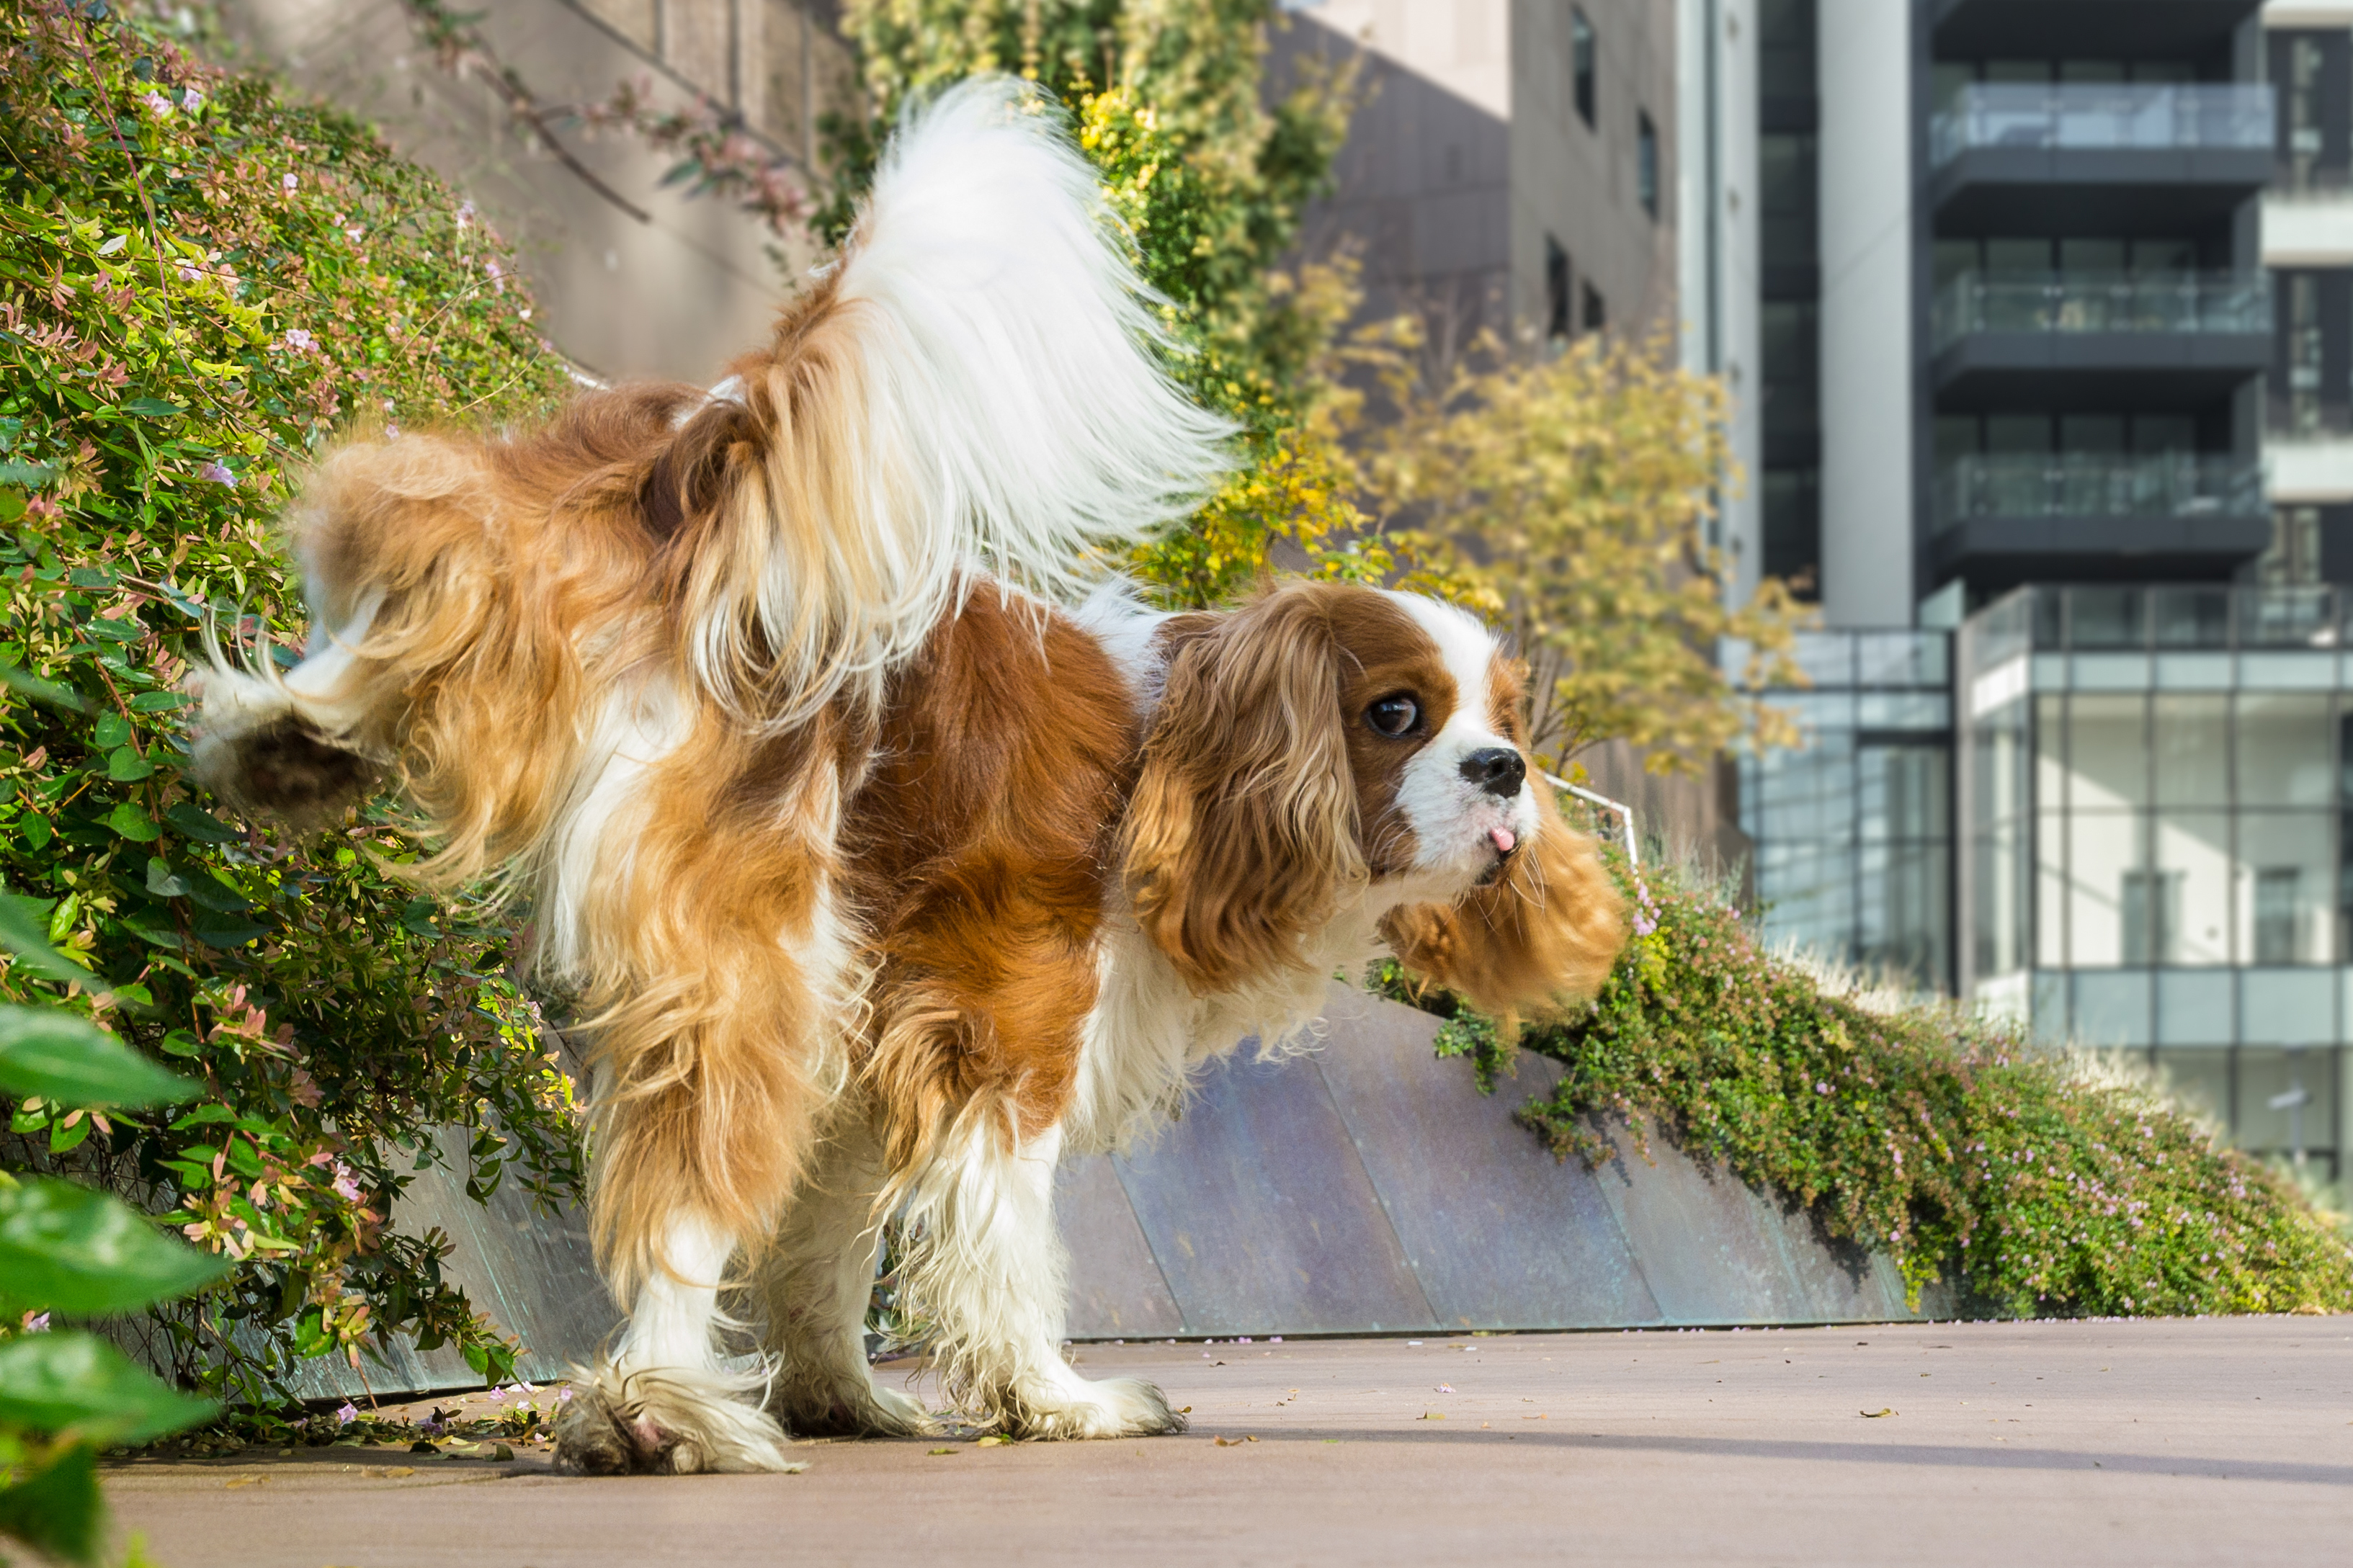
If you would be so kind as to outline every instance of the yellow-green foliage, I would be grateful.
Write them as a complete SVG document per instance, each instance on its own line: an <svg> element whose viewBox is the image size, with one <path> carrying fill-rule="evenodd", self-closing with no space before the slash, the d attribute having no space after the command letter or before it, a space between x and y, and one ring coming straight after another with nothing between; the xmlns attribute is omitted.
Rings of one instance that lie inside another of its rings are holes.
<svg viewBox="0 0 2353 1568"><path fill-rule="evenodd" d="M1709 890L1649 873L1647 889L1623 878L1638 910L1635 937L1589 1014L1522 1032L1516 1044L1563 1062L1567 1070L1554 1094L1525 1106L1520 1119L1563 1156L1609 1157L1586 1119L1605 1112L1663 1130L1689 1152L1812 1208L1832 1234L1890 1253L1914 1287L1942 1278L1957 1283L1968 1309L2019 1316L2353 1310L2353 1247L2278 1173L2223 1145L2152 1089L2032 1047L2018 1026L1935 1004L1879 1012L1829 993L1802 968L1759 950L1753 930ZM1487 1082L1508 1052L1494 1026L1442 997L1419 994L1392 969L1386 988L1446 1016L1440 1048L1473 1057Z"/></svg>

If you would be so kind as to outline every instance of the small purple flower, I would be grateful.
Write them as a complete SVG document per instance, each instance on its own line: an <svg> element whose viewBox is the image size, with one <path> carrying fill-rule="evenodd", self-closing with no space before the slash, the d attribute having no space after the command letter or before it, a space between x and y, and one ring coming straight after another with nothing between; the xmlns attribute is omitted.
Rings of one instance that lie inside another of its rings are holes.
<svg viewBox="0 0 2353 1568"><path fill-rule="evenodd" d="M174 107L168 99L157 91L151 89L142 97L141 101L159 117L167 117L173 113Z"/></svg>
<svg viewBox="0 0 2353 1568"><path fill-rule="evenodd" d="M348 1166L339 1160L333 1167L335 1173L332 1184L333 1191L347 1202L357 1205L364 1201L364 1195Z"/></svg>
<svg viewBox="0 0 2353 1568"><path fill-rule="evenodd" d="M49 1331L50 1314L46 1311L37 1313L26 1313L22 1321L22 1331L27 1333L38 1333Z"/></svg>
<svg viewBox="0 0 2353 1568"><path fill-rule="evenodd" d="M457 226L461 232L469 227L475 214L474 205L470 201L462 203L456 215Z"/></svg>
<svg viewBox="0 0 2353 1568"><path fill-rule="evenodd" d="M1828 1096L1833 1092L1831 1086L1825 1081L1819 1081L1813 1086L1818 1095Z"/></svg>
<svg viewBox="0 0 2353 1568"><path fill-rule="evenodd" d="M234 489L237 481L235 474L224 465L216 460L204 465L199 471L199 477L209 482Z"/></svg>
<svg viewBox="0 0 2353 1568"><path fill-rule="evenodd" d="M347 1425L356 1419L358 1414L354 1405L347 1401L333 1413L339 1424Z"/></svg>
<svg viewBox="0 0 2353 1568"><path fill-rule="evenodd" d="M298 189L300 183L297 175L290 172L282 176L281 184L284 191L290 194Z"/></svg>
<svg viewBox="0 0 2353 1568"><path fill-rule="evenodd" d="M283 335L282 341L286 346L298 352L308 352L314 347L315 342L312 334L303 328L290 328Z"/></svg>
<svg viewBox="0 0 2353 1568"><path fill-rule="evenodd" d="M559 1403L567 1403L573 1398L573 1390L568 1385L559 1390L558 1396Z"/></svg>
<svg viewBox="0 0 2353 1568"><path fill-rule="evenodd" d="M194 113L201 110L206 100L204 94L192 85L183 90L181 107L187 112Z"/></svg>

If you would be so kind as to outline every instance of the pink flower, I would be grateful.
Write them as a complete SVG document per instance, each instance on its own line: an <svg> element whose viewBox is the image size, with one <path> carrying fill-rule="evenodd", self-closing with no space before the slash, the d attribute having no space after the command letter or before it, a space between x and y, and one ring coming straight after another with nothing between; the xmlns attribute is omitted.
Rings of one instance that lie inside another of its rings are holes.
<svg viewBox="0 0 2353 1568"><path fill-rule="evenodd" d="M151 89L142 97L141 101L159 117L167 117L174 110L172 102L159 92Z"/></svg>
<svg viewBox="0 0 2353 1568"><path fill-rule="evenodd" d="M233 489L237 483L235 474L225 466L217 461L206 463L199 471L199 477L210 482Z"/></svg>
<svg viewBox="0 0 2353 1568"><path fill-rule="evenodd" d="M183 90L181 107L186 111L192 113L201 110L206 100L204 95L192 85Z"/></svg>
<svg viewBox="0 0 2353 1568"><path fill-rule="evenodd" d="M299 352L307 352L313 348L315 341L311 333L301 328L290 328L282 336L284 345Z"/></svg>
<svg viewBox="0 0 2353 1568"><path fill-rule="evenodd" d="M283 190L288 193L291 193L297 190L300 183L297 175L290 172L284 174L281 181Z"/></svg>
<svg viewBox="0 0 2353 1568"><path fill-rule="evenodd" d="M27 1333L37 1333L47 1331L50 1321L50 1313L45 1311L37 1313L27 1312L23 1316L21 1326L22 1331Z"/></svg>
<svg viewBox="0 0 2353 1568"><path fill-rule="evenodd" d="M334 1167L334 1176L332 1183L332 1190L348 1203L358 1205L364 1201L364 1194L358 1186L353 1173L342 1161L336 1161Z"/></svg>
<svg viewBox="0 0 2353 1568"><path fill-rule="evenodd" d="M348 1425L356 1418L358 1414L354 1405L347 1401L333 1413L339 1424Z"/></svg>

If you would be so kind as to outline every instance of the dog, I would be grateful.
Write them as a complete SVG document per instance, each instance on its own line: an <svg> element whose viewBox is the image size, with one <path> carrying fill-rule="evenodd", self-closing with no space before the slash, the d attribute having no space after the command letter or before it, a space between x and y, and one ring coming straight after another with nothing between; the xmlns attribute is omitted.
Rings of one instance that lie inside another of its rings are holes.
<svg viewBox="0 0 2353 1568"><path fill-rule="evenodd" d="M1025 87L987 79L948 89L902 124L840 258L783 309L773 338L712 393L670 384L588 391L535 431L351 438L322 458L289 517L312 627L292 669L211 659L192 741L191 773L236 809L317 824L388 784L436 847L415 874L444 888L502 878L530 900L539 971L575 996L594 1068L591 1213L600 1269L629 1318L601 1365L581 1370L556 1427L558 1464L577 1473L754 1471L787 1465L787 1435L933 1433L925 1409L871 1378L862 1336L883 1215L903 1216L905 1289L936 1322L935 1365L958 1408L1009 1435L1069 1439L1176 1432L1184 1420L1147 1382L1082 1379L1060 1353L1068 1275L1050 1206L1060 1157L1118 1145L1179 1103L1190 1073L1242 1041L1291 1042L1318 1016L1328 978L1387 952L1493 1011L1545 1009L1595 989L1622 942L1621 903L1594 849L1530 780L1520 665L1471 615L1433 599L1348 584L1284 581L1224 613L1156 613L1101 565L1209 493L1228 466L1231 428L1188 400L1166 374L1171 344L1055 114ZM765 1352L757 1375L728 1371L719 1346L746 1300Z"/></svg>

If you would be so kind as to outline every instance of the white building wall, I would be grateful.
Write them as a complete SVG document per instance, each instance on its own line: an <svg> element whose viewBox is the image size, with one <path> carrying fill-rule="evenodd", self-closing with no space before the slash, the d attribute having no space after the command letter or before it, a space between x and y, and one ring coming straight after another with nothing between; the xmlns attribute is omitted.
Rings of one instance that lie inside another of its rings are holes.
<svg viewBox="0 0 2353 1568"><path fill-rule="evenodd" d="M1757 185L1757 62L1754 0L1678 0L1677 143L1682 150L1677 195L1679 332L1680 362L1690 372L1722 374L1732 397L1731 447L1740 477L1722 499L1717 531L1730 598L1744 603L1755 591L1762 568L1761 488L1763 458L1759 323L1761 291Z"/></svg>
<svg viewBox="0 0 2353 1568"><path fill-rule="evenodd" d="M1908 627L1914 609L1914 381L1911 6L1894 0L1819 0L1820 341L1822 610L1833 628Z"/></svg>

